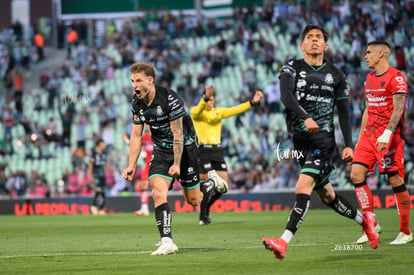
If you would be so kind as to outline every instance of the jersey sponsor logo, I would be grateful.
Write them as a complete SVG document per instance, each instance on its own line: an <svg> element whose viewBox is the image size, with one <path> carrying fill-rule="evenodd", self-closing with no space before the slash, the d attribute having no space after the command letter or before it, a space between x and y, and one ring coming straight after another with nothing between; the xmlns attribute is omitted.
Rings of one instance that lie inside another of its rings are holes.
<svg viewBox="0 0 414 275"><path fill-rule="evenodd" d="M396 149L395 148L391 150L386 152L385 156L389 156L396 152Z"/></svg>
<svg viewBox="0 0 414 275"><path fill-rule="evenodd" d="M170 113L170 117L173 117L183 112L184 110L183 106L181 106L181 108Z"/></svg>
<svg viewBox="0 0 414 275"><path fill-rule="evenodd" d="M160 116L162 117L157 117L156 120L159 121L165 120L169 117L167 116Z"/></svg>
<svg viewBox="0 0 414 275"><path fill-rule="evenodd" d="M334 88L330 86L326 85L322 85L321 88L323 90L327 90L331 92L335 91L334 90Z"/></svg>
<svg viewBox="0 0 414 275"><path fill-rule="evenodd" d="M400 85L405 84L404 78L402 76L398 76L396 77L395 78L395 79Z"/></svg>
<svg viewBox="0 0 414 275"><path fill-rule="evenodd" d="M386 96L376 96L371 94L367 94L366 97L368 102L371 103L384 102L388 99L387 98Z"/></svg>
<svg viewBox="0 0 414 275"><path fill-rule="evenodd" d="M313 96L309 94L306 95L306 100L309 101L319 102L328 103L330 104L332 102L332 98L327 98L319 96Z"/></svg>

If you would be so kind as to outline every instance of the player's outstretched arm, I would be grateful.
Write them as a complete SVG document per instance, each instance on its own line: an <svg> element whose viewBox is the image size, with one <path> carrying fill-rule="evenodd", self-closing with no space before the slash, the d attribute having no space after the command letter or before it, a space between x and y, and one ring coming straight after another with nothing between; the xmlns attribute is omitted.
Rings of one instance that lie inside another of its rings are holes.
<svg viewBox="0 0 414 275"><path fill-rule="evenodd" d="M221 115L223 119L238 115L245 112L250 109L253 105L258 104L263 96L263 94L261 91L257 90L255 94L251 100L235 106L226 108L220 108L221 114Z"/></svg>
<svg viewBox="0 0 414 275"><path fill-rule="evenodd" d="M190 112L191 116L192 117L196 119L199 118L202 113L205 109L210 98L215 95L215 89L213 85L209 85L211 86L205 86L205 91L202 96L201 99L197 105L191 108Z"/></svg>

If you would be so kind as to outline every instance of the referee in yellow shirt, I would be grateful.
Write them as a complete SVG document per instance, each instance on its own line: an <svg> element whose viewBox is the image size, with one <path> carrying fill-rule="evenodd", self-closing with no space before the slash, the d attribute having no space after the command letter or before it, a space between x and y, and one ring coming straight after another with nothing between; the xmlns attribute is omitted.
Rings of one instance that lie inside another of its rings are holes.
<svg viewBox="0 0 414 275"><path fill-rule="evenodd" d="M258 103L263 95L261 91L257 91L251 100L235 106L226 108L224 107L214 107L215 101L215 88L211 84L208 88L207 85L199 104L191 108L191 115L193 122L196 131L199 149L199 156L200 176L202 181L208 179L208 173L216 173L228 183L228 177L227 166L224 157L224 152L221 146L221 139L222 119L228 118L242 113L248 110L254 105ZM207 205L200 204L200 225L207 225L211 222L209 212L211 205L227 191L226 189L223 193L213 191L212 198Z"/></svg>

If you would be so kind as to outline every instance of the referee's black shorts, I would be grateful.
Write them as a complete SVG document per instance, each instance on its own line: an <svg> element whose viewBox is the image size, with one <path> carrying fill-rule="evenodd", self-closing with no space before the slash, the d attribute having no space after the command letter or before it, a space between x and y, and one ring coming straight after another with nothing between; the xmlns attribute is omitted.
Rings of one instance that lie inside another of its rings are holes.
<svg viewBox="0 0 414 275"><path fill-rule="evenodd" d="M199 165L200 171L202 174L209 173L207 172L211 170L222 171L227 171L227 167L226 163L224 159L224 152L220 145L199 144Z"/></svg>

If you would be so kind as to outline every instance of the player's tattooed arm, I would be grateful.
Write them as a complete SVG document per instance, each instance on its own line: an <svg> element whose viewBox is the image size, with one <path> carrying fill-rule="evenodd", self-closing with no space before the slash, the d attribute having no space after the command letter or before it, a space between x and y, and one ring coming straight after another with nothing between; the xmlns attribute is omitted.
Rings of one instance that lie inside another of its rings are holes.
<svg viewBox="0 0 414 275"><path fill-rule="evenodd" d="M184 142L183 131L183 124L182 122L183 118L181 117L177 119L170 122L171 129L174 138L173 141L174 162L174 163L180 165L183 149Z"/></svg>
<svg viewBox="0 0 414 275"><path fill-rule="evenodd" d="M392 114L389 122L387 128L393 132L394 132L401 119L401 117L403 113L405 105L405 101L406 97L405 94L397 94L393 95L393 102L394 110Z"/></svg>

